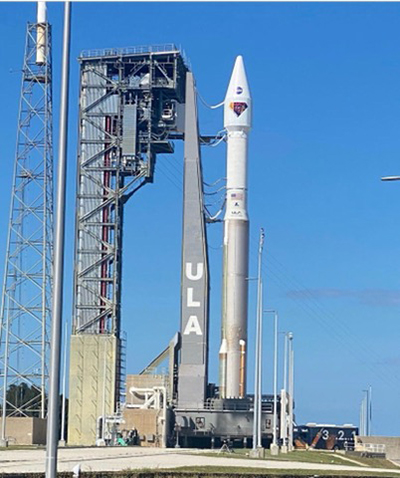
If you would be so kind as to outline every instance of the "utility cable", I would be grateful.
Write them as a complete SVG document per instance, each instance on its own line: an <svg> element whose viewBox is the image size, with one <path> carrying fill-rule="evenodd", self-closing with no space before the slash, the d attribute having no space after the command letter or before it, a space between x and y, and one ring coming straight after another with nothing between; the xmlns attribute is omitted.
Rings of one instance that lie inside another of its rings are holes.
<svg viewBox="0 0 400 478"><path fill-rule="evenodd" d="M346 327L347 331L332 313L327 314L324 309L316 300L309 297L303 293L306 303L298 301L293 297L288 297L299 307L314 321L315 320L332 336L343 346L345 346L356 359L362 360L373 373L383 380L394 385L393 379L399 377L393 377L393 375L383 374L381 369L377 370L375 366L355 352L354 347L358 348L362 351L361 355L367 355L369 359L372 353L376 355L373 351L359 343L359 339L355 337L351 330ZM263 270L267 275L268 278L280 288L286 291L293 289L293 282L296 287L296 290L301 293L298 289L296 282L289 278L290 283L290 288L280 272L276 272L271 262L267 264L266 259L263 259ZM252 235L252 242L256 243L257 239ZM251 249L251 255L255 255L253 246ZM339 328L334 326L335 321ZM318 310L313 309L314 305Z"/></svg>
<svg viewBox="0 0 400 478"><path fill-rule="evenodd" d="M215 105L209 105L204 99L197 88L196 87L196 92L198 96L201 101L207 108L212 109L216 109L224 105L224 101L221 102Z"/></svg>
<svg viewBox="0 0 400 478"><path fill-rule="evenodd" d="M296 293L303 297L304 299L309 300L314 303L315 307L319 310L319 312L328 316L328 320L336 322L342 329L344 334L348 336L354 335L353 332L343 320L335 316L329 311L324 309L320 301L316 298L314 293L305 287L300 283L286 273L283 265L271 254L270 254L267 261L272 259L274 261L283 269L284 273L294 288ZM359 345L364 351L369 356L374 355L376 360L379 361L380 357L376 354L374 350L369 348L365 346L363 342L359 342ZM399 379L398 375L395 376Z"/></svg>

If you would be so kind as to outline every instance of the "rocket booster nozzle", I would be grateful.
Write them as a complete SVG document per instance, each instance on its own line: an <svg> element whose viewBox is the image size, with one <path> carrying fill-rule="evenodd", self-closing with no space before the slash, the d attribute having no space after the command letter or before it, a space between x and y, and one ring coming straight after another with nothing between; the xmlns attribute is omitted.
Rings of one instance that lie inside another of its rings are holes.
<svg viewBox="0 0 400 478"><path fill-rule="evenodd" d="M224 103L224 127L228 129L245 129L247 130L251 128L252 104L250 91L244 65L243 58L240 54L236 59L225 98Z"/></svg>

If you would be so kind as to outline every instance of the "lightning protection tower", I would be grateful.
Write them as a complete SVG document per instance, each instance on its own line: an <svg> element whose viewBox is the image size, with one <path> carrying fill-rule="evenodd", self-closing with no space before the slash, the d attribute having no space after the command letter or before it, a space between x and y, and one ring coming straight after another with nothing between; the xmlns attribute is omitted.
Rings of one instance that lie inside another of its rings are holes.
<svg viewBox="0 0 400 478"><path fill-rule="evenodd" d="M27 27L25 53L22 74L22 80L15 161L4 276L0 314L1 321L0 336L0 396L2 411L2 441L6 440L6 417L35 417L44 418L46 413L46 390L48 375L49 330L51 311L53 235L53 181L52 100L51 26L46 22L45 2L39 2L37 23L28 23Z"/></svg>

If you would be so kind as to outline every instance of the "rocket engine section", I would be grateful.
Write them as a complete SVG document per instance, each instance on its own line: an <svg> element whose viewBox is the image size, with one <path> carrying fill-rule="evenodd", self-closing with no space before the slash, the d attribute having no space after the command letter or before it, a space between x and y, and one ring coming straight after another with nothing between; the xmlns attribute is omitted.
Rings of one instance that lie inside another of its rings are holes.
<svg viewBox="0 0 400 478"><path fill-rule="evenodd" d="M244 398L246 393L246 364L248 288L249 221L247 211L247 157L248 135L251 125L251 98L242 56L237 56L224 103L224 126L227 131L227 164L226 211L224 219L223 287L222 322L222 339L220 351L220 398Z"/></svg>

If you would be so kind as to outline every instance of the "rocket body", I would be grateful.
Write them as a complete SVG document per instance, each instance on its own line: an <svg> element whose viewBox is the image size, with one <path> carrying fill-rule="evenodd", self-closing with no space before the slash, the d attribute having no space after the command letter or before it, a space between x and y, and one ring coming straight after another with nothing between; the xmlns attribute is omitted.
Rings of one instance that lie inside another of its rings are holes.
<svg viewBox="0 0 400 478"><path fill-rule="evenodd" d="M248 282L249 242L249 223L247 209L247 162L248 134L251 127L251 98L242 57L238 56L233 70L224 103L224 126L227 131L227 162L226 211L224 219L223 260L223 297L222 338L220 356L220 395L224 398L231 398L244 397L246 392L246 358L247 336Z"/></svg>

